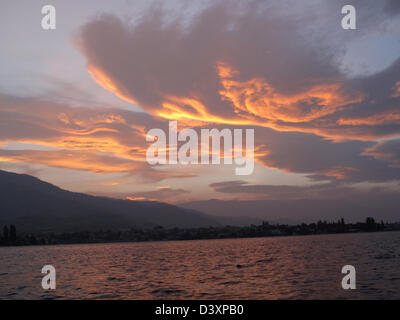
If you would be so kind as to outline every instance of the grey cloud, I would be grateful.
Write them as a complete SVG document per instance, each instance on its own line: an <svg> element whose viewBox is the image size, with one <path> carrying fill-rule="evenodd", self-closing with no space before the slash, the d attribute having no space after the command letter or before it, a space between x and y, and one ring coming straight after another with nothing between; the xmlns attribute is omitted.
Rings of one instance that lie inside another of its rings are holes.
<svg viewBox="0 0 400 320"><path fill-rule="evenodd" d="M144 198L150 200L156 200L168 202L176 202L176 197L189 193L189 191L188 190L180 189L176 189L168 187L163 187L156 190L139 192L135 192L133 195L134 198Z"/></svg>
<svg viewBox="0 0 400 320"><path fill-rule="evenodd" d="M382 141L371 147L366 149L363 153L363 155L370 156L388 163L392 167L400 168L400 139L395 139L397 140Z"/></svg>
<svg viewBox="0 0 400 320"><path fill-rule="evenodd" d="M314 180L327 180L336 181L359 182L365 181L374 182L382 182L400 179L400 170L383 161L379 160L364 152L370 148L374 148L376 142L351 141L339 142L333 142L311 134L297 133L279 133L275 131L261 128L257 128L255 135L258 148L261 155L258 159L261 163L268 167L277 168L288 172L303 173L308 173L310 178Z"/></svg>
<svg viewBox="0 0 400 320"><path fill-rule="evenodd" d="M400 2L397 0L390 0L386 2L385 7L385 12L390 15L393 16L397 16L400 12Z"/></svg>
<svg viewBox="0 0 400 320"><path fill-rule="evenodd" d="M332 183L326 183L307 186L279 185L268 185L250 184L245 181L239 181L227 181L209 184L216 192L230 194L246 194L257 195L258 198L263 199L279 200L310 199L333 198L337 198L346 195L354 190L352 188L342 184Z"/></svg>
<svg viewBox="0 0 400 320"><path fill-rule="evenodd" d="M206 121L213 117L236 121L250 119L280 131L308 132L334 140L348 139L361 140L371 140L400 134L399 120L388 119L375 123L371 119L376 116L382 118L382 113L393 113L399 102L390 92L398 79L400 63L396 62L385 71L377 75L349 80L340 70L337 59L340 54L341 41L350 41L355 37L354 33L344 33L333 12L341 15L338 4L315 4L307 6L317 11L290 9L290 5L248 3L240 5L235 2L219 2L202 11L186 25L181 24L179 18L166 22L161 8L153 9L146 13L138 23L133 25L112 15L104 15L83 26L76 41L79 49L86 57L89 70L97 70L111 81L117 94L138 103L142 108L157 115L166 111L164 103L176 103L177 113L187 112ZM222 85L217 69L218 62L226 63L234 69L229 81L235 81L234 88L250 87L249 91L257 89L248 97L243 89L235 100L230 101L229 94L221 97L221 92L228 89ZM367 5L357 1L362 21L370 21L367 17L373 17L383 24L386 17L383 6L370 0ZM175 102L175 97L191 99L202 104L206 110L202 110L189 100ZM330 39L336 37L340 40L333 40L334 48L324 44L320 39ZM279 97L292 98L297 96L296 100L285 105ZM361 119L369 117L369 125L355 121L354 116ZM373 27L371 23L359 28L363 34ZM278 101L272 100L265 105L264 97L278 96ZM259 107L246 110L248 101ZM317 14L322 14L314 24L310 23ZM325 33L328 27L335 31L330 35ZM261 84L261 88L254 86L254 80ZM329 97L324 103L324 97L334 96L333 102ZM308 35L304 30L313 30Z"/></svg>

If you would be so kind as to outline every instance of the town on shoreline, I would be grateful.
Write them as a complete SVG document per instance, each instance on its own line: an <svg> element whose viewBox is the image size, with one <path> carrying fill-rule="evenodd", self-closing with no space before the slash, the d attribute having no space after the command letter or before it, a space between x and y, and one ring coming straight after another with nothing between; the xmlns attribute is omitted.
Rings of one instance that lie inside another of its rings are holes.
<svg viewBox="0 0 400 320"><path fill-rule="evenodd" d="M237 226L206 227L194 228L165 228L161 226L155 226L154 228L140 229L132 227L128 230L122 230L116 231L110 230L67 232L61 233L47 232L43 232L35 234L29 233L25 233L17 234L17 228L13 225L3 227L3 231L0 237L0 246L52 245L59 244L111 243L116 242L131 242L164 241L218 239L286 236L348 233L369 232L400 231L400 222L392 223L384 222L376 223L373 217L368 217L365 222L349 223L345 223L343 218L336 222L319 221L316 223L292 225L282 224L271 224L264 222L260 225L252 225L243 227Z"/></svg>

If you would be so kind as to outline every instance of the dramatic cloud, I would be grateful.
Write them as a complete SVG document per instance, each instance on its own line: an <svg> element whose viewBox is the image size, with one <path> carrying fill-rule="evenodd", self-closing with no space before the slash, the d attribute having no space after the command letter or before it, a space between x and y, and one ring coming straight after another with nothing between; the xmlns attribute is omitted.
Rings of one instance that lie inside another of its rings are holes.
<svg viewBox="0 0 400 320"><path fill-rule="evenodd" d="M192 177L191 172L179 173L171 171L159 170L147 164L145 157L147 146L145 138L149 128L158 127L166 129L168 124L159 121L144 113L108 108L71 107L64 104L59 104L34 98L21 98L0 94L0 144L4 145L0 153L0 160L4 162L17 162L38 164L60 168L74 169L88 171L96 173L124 173L138 176L145 180L154 181L161 180L171 177ZM9 143L16 143L25 144L25 148L21 150L3 149Z"/></svg>
<svg viewBox="0 0 400 320"><path fill-rule="evenodd" d="M174 16L155 5L130 21L111 14L98 15L79 27L73 37L80 63L75 65L85 77L80 83L58 81L50 77L51 90L31 90L42 94L30 97L22 94L0 92L0 160L2 167L15 165L28 172L51 167L62 173L79 169L79 174L96 176L92 192L141 199L155 199L168 202L189 197L207 198L215 195L268 199L304 199L333 198L348 195L358 197L361 187L397 185L400 178L400 58L392 41L384 49L392 53L393 59L377 55L375 65L385 65L376 72L365 72L355 77L345 69L359 57L343 62L349 53L347 49L359 40L368 42L371 32L377 37L398 34L398 1L353 0L357 9L357 31L340 28L341 8L347 1L335 1L282 2L276 1L222 1L193 9L190 16ZM146 132L157 127L168 132L168 120L177 120L180 129L190 126L198 132L204 128L255 129L255 173L245 181L231 181L234 170L220 166L151 166L146 163ZM278 175L290 176L280 187L263 181L275 175L274 183L280 182ZM119 189L101 188L100 183L121 183ZM162 181L170 187L134 185ZM96 89L92 92L79 84L86 82ZM108 101L118 100L117 105L107 106ZM129 111L140 107L143 112Z"/></svg>
<svg viewBox="0 0 400 320"><path fill-rule="evenodd" d="M137 104L151 114L168 119L176 119L192 124L198 122L244 125L250 124L282 131L290 131L310 133L338 141L350 139L366 141L400 134L397 88L400 71L400 59L386 70L376 75L349 80L335 61L335 53L329 47L313 42L313 38L306 38L299 27L310 17L309 13L294 17L274 7L265 8L255 5L242 6L226 4L218 4L199 13L187 26L176 20L166 22L161 9L153 9L136 24L132 25L112 15L104 15L82 27L76 46L86 56L88 71L99 84L123 99ZM385 9L377 5L379 13Z"/></svg>

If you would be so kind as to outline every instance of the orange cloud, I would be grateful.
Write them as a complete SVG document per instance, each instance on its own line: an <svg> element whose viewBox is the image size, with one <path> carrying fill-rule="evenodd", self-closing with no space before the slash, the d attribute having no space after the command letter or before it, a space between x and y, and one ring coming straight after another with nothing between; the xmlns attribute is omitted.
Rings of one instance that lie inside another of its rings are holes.
<svg viewBox="0 0 400 320"><path fill-rule="evenodd" d="M115 95L121 99L131 103L136 104L136 101L124 94L120 89L120 85L116 84L114 80L112 79L105 73L100 69L95 67L94 65L89 65L88 64L87 69L88 72L95 81L97 83L102 87L107 90L115 94Z"/></svg>
<svg viewBox="0 0 400 320"><path fill-rule="evenodd" d="M146 200L150 201L150 200L144 197L139 197L129 196L125 198L132 201L142 201Z"/></svg>
<svg viewBox="0 0 400 320"><path fill-rule="evenodd" d="M380 113L378 113L367 117L359 118L350 118L346 119L342 118L337 121L338 124L343 125L350 125L354 126L363 125L372 126L386 124L396 123L400 123L400 111L398 110L393 110Z"/></svg>
<svg viewBox="0 0 400 320"><path fill-rule="evenodd" d="M62 150L56 151L47 151L17 150L0 150L0 162L17 162L34 163L54 167L88 171L96 173L115 173L132 172L144 167L141 164L136 162L98 154L90 152Z"/></svg>
<svg viewBox="0 0 400 320"><path fill-rule="evenodd" d="M280 128L273 122L280 121L296 123L301 122L306 122L317 119L336 112L349 104L361 102L363 98L361 93L347 93L339 82L328 83L315 85L299 93L287 95L278 92L266 81L260 78L256 78L242 82L233 80L233 76L239 73L224 63L218 63L218 73L221 79L221 83L224 89L219 92L224 100L232 101L236 114L252 115L268 121L266 125L270 124L271 127Z"/></svg>
<svg viewBox="0 0 400 320"><path fill-rule="evenodd" d="M271 128L280 131L288 131L311 132L320 135L335 136L332 134L328 134L317 128L307 128L293 127L292 124L305 123L333 114L352 104L358 103L363 100L363 95L359 92L350 92L344 89L342 84L338 81L326 81L322 84L316 84L295 94L288 94L280 93L262 78L255 78L245 81L234 80L240 73L224 62L218 62L216 68L222 88L219 92L221 101L229 102L233 111L233 117L227 116L223 117L212 113L212 106L206 106L198 96L177 96L165 95L164 100L160 105L146 110L159 117L171 120L180 120L183 126L195 126L204 123L239 125L253 125ZM92 77L104 88L112 92L123 100L136 103L128 94L124 94L117 83L100 71L90 65L88 70Z"/></svg>
<svg viewBox="0 0 400 320"><path fill-rule="evenodd" d="M349 167L343 166L336 166L326 170L319 173L322 174L328 177L333 177L338 179L341 180L347 179L351 174L352 173L358 171L356 168Z"/></svg>

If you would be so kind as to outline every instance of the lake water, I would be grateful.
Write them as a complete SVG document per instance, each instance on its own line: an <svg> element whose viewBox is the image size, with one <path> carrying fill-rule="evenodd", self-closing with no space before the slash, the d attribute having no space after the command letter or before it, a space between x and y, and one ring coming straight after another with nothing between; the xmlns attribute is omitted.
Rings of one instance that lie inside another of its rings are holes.
<svg viewBox="0 0 400 320"><path fill-rule="evenodd" d="M130 243L67 245L50 246L0 247L0 299L400 299L400 232L375 233L240 239ZM41 288L41 267L47 264L53 265L57 272L57 290L47 291ZM357 289L344 291L341 286L341 267L348 264L353 265L357 273Z"/></svg>

